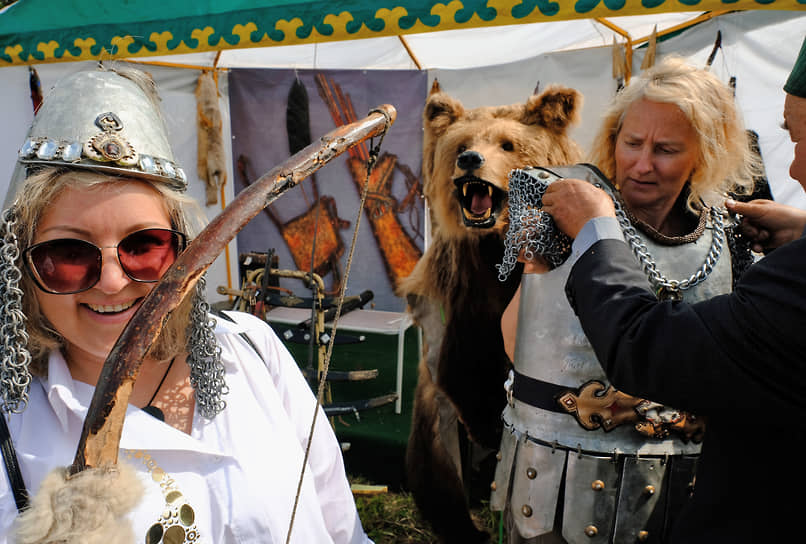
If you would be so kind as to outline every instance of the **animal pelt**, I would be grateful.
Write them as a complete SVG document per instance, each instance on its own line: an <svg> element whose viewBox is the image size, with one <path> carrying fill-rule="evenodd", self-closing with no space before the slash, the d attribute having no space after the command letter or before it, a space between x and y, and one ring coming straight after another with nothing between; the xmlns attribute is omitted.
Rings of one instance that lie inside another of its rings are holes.
<svg viewBox="0 0 806 544"><path fill-rule="evenodd" d="M15 544L130 544L137 541L126 514L134 508L143 496L143 487L135 471L131 466L122 463L113 467L89 469L70 477L66 468L55 469L43 481L39 490L31 500L29 508L22 512L14 523Z"/></svg>
<svg viewBox="0 0 806 544"><path fill-rule="evenodd" d="M198 123L197 132L197 166L199 177L205 182L206 194L206 205L218 203L218 194L227 177L226 158L222 132L222 119L218 99L218 91L213 72L204 70L198 79L196 90Z"/></svg>
<svg viewBox="0 0 806 544"><path fill-rule="evenodd" d="M510 170L531 165L571 164L579 161L580 149L567 135L567 128L578 119L582 98L576 90L553 85L521 104L465 110L461 103L443 92L435 81L423 112L423 165L424 193L431 209L432 241L410 276L402 282L397 292L408 299L410 313L423 330L424 352L420 366L406 460L408 484L424 518L430 522L443 542L485 542L490 536L476 528L470 517L463 483L456 422L460 422L472 443L491 449L499 448L502 425L500 416L506 401L503 386L511 364L505 352L499 322L520 281L520 267L502 284L498 279L495 265L503 261L503 238L507 225L506 194Z"/></svg>

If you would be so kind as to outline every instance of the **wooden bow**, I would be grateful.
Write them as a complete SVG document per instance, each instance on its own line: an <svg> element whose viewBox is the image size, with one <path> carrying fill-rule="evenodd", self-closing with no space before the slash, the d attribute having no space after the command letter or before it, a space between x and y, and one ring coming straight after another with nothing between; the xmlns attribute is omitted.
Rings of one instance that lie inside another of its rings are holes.
<svg viewBox="0 0 806 544"><path fill-rule="evenodd" d="M383 134L396 119L396 111L392 105L381 105L365 118L333 130L271 170L245 189L204 229L178 258L143 302L120 336L105 362L86 417L74 461L70 468L70 474L76 474L86 469L117 464L118 450L128 401L144 357L171 313L191 290L196 282L225 247L246 224L266 206L331 160L366 139Z"/></svg>

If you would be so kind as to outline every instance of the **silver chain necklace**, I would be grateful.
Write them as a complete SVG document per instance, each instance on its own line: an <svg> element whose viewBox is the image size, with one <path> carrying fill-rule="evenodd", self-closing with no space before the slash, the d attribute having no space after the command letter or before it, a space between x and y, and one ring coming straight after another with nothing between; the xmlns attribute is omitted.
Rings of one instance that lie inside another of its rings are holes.
<svg viewBox="0 0 806 544"><path fill-rule="evenodd" d="M688 289L704 281L713 270L721 255L724 245L724 225L722 215L716 207L710 207L709 213L713 228L711 246L701 266L687 278L682 280L670 280L659 271L656 263L634 225L629 220L620 202L613 195L608 192L614 204L617 219L626 241L635 255L654 290L659 299L680 299L680 292ZM593 183L599 188L606 190L600 183Z"/></svg>

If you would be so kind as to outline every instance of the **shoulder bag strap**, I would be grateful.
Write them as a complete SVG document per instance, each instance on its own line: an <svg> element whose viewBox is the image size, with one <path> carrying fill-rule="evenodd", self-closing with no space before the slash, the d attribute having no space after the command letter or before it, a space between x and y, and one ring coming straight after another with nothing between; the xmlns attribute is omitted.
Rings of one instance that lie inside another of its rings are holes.
<svg viewBox="0 0 806 544"><path fill-rule="evenodd" d="M0 447L6 471L18 511L21 511L27 507L29 503L27 490L20 469L8 426L4 414L0 413Z"/></svg>
<svg viewBox="0 0 806 544"><path fill-rule="evenodd" d="M239 335L254 351L264 364L266 362L261 353L252 339L248 335L246 332L240 332ZM215 314L231 322L236 323L238 322L223 311L220 311Z"/></svg>

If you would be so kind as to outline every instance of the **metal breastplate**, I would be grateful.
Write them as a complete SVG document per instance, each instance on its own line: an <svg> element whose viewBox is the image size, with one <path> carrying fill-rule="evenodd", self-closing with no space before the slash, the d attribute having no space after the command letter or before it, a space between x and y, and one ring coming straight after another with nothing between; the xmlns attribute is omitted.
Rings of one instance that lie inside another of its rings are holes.
<svg viewBox="0 0 806 544"><path fill-rule="evenodd" d="M516 527L523 538L530 538L553 530L560 532L568 542L624 542L646 537L648 542L655 541L665 529L650 525L649 520L659 501L671 496L682 497L686 494L700 446L672 435L659 440L645 437L627 423L606 431L602 428L587 430L572 414L539 408L512 398L503 413L505 428L491 500L492 509L503 509L508 501ZM566 298L564 288L571 266L566 263L547 273L523 275L514 366L521 375L574 390L593 380L610 385ZM697 241L682 245L664 246L643 238L660 270L669 278L687 278L702 261L711 246L711 229L707 228ZM731 291L731 266L729 253L725 251L706 280L683 292L683 299L691 303ZM565 475L563 528L553 526L563 474ZM668 491L660 491L663 479L668 472ZM662 504L664 511L680 506Z"/></svg>
<svg viewBox="0 0 806 544"><path fill-rule="evenodd" d="M580 323L566 299L564 288L570 269L569 262L544 274L523 275L514 366L518 373L542 381L576 390L594 379L608 386L608 381L583 331ZM631 425L624 425L608 430L587 430L570 415L541 409L514 399L504 411L504 420L518 431L543 440L589 451L611 452L615 449L620 452L634 454L664 454L695 453L700 447L672 437L664 440L649 440L636 432ZM692 268L700 264L711 245L711 229L707 228L695 242L673 246L663 246L645 238L645 242L661 270L669 277L688 277ZM729 255L726 251L706 280L683 292L684 301L693 302L729 292L731 288L731 269Z"/></svg>

